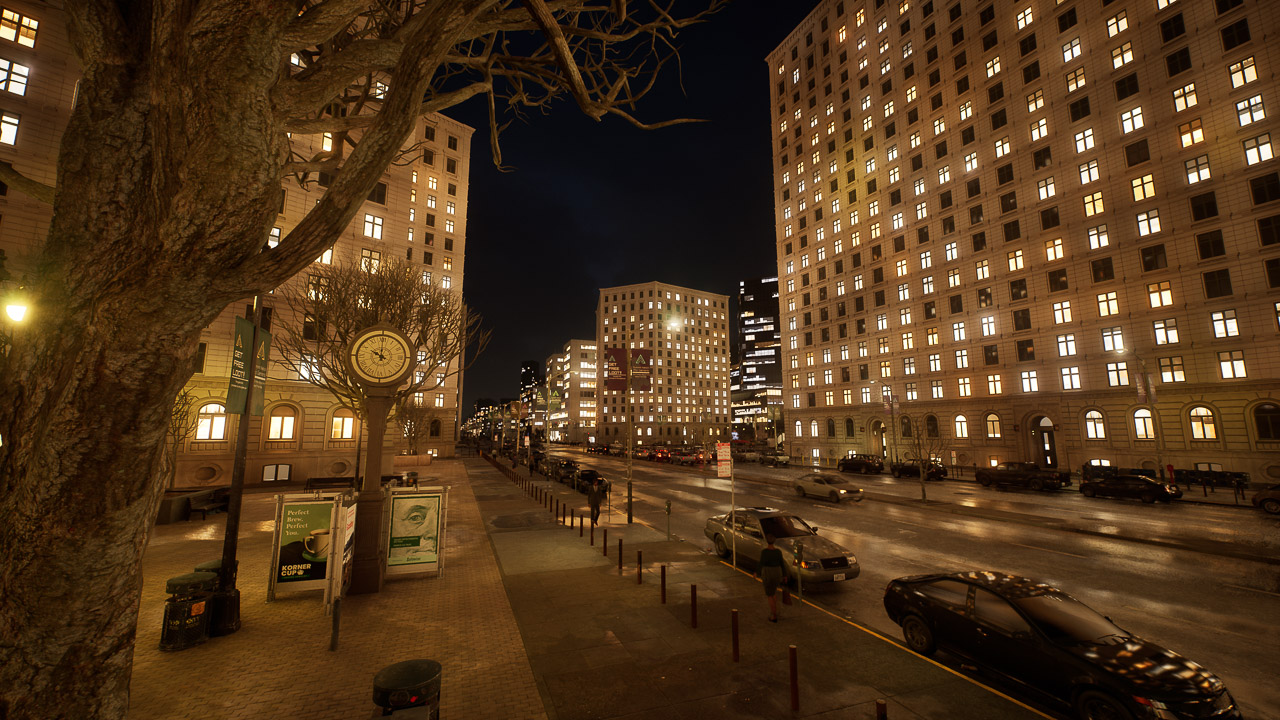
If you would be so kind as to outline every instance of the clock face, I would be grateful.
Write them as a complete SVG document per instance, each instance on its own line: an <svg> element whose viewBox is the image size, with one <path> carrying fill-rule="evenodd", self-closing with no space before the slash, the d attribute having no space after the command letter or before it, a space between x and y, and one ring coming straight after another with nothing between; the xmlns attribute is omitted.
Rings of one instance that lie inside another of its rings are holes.
<svg viewBox="0 0 1280 720"><path fill-rule="evenodd" d="M352 346L351 351L352 366L356 373L369 382L382 383L394 380L402 376L410 366L410 349L401 336L395 333L386 331L374 331L358 338Z"/></svg>

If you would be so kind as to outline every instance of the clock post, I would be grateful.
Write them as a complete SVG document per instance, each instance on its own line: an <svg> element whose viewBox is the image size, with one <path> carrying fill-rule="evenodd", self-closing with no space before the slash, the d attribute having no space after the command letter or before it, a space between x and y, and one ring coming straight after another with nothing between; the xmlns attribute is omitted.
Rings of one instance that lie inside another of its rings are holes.
<svg viewBox="0 0 1280 720"><path fill-rule="evenodd" d="M355 594L380 592L385 574L385 564L381 545L383 514L383 495L381 485L383 444L387 420L399 387L411 375L414 359L413 346L403 334L389 325L379 324L359 332L348 347L346 358L353 377L364 390L363 406L368 432L367 449L363 471L364 478L357 497L356 533L350 593Z"/></svg>

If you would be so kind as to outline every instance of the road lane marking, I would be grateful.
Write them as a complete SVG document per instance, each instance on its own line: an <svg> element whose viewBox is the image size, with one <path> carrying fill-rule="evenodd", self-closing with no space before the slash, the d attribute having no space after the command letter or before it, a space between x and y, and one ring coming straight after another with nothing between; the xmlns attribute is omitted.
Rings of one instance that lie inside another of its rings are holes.
<svg viewBox="0 0 1280 720"><path fill-rule="evenodd" d="M1270 595L1274 597L1280 597L1280 593L1277 593L1259 589L1225 583L1224 585L1231 588L1250 591Z"/></svg>
<svg viewBox="0 0 1280 720"><path fill-rule="evenodd" d="M1091 559L1087 556L1085 556L1046 548L1007 541L1003 541L1007 544L1013 545L1026 548L1040 550L1065 555L1082 559Z"/></svg>

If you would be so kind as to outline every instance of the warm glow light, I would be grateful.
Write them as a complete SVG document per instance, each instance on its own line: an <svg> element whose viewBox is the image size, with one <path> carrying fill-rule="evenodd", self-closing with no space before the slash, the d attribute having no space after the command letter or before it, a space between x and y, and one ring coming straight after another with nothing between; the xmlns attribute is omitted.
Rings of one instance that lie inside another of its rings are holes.
<svg viewBox="0 0 1280 720"><path fill-rule="evenodd" d="M26 316L27 306L19 304L7 304L5 309L8 317L15 322L22 322Z"/></svg>

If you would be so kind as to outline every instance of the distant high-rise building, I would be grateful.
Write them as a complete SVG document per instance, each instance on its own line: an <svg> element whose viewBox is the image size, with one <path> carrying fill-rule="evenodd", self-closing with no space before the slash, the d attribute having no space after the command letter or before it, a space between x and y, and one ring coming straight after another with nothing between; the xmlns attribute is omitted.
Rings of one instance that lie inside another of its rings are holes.
<svg viewBox="0 0 1280 720"><path fill-rule="evenodd" d="M520 422L524 432L532 432L535 437L543 437L545 432L545 418L539 409L542 403L543 388L545 380L540 362L528 360L521 363L520 374L519 395L522 417Z"/></svg>
<svg viewBox="0 0 1280 720"><path fill-rule="evenodd" d="M601 373L600 442L627 442L628 408L630 405L635 443L694 444L728 441L731 416L729 391L728 296L655 282L601 289L597 312L597 344ZM626 391L606 389L604 373L607 353L611 348L652 350L652 387L646 391L631 390L629 397Z"/></svg>
<svg viewBox="0 0 1280 720"><path fill-rule="evenodd" d="M596 443L598 389L597 370L598 366L596 344L594 340L569 340L561 351L546 360L546 370L553 393L553 404L550 415L549 436L552 441L578 443Z"/></svg>
<svg viewBox="0 0 1280 720"><path fill-rule="evenodd" d="M1280 30L1280 14L1271 0L1123 0L1094 3L825 0L767 57L788 444L792 455L823 465L849 452L932 454L965 466L1019 460L1074 469L1086 463L1248 471L1256 481L1280 479L1280 168L1273 149L1280 127L1277 57L1265 43Z"/></svg>
<svg viewBox="0 0 1280 720"><path fill-rule="evenodd" d="M763 440L774 435L779 429L773 426L779 421L782 402L781 350L777 277L740 281L737 303L737 341L733 348L731 400L734 430L743 439Z"/></svg>

